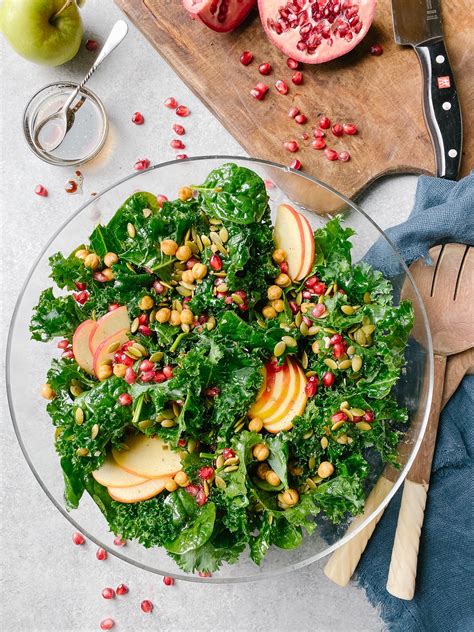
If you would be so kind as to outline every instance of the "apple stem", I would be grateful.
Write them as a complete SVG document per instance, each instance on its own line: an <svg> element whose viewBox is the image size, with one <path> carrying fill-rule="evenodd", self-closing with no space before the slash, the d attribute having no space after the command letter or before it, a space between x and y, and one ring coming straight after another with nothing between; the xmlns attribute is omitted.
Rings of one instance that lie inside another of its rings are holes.
<svg viewBox="0 0 474 632"><path fill-rule="evenodd" d="M66 0L65 4L49 19L53 21L57 18L66 10L73 4L75 3L75 0Z"/></svg>

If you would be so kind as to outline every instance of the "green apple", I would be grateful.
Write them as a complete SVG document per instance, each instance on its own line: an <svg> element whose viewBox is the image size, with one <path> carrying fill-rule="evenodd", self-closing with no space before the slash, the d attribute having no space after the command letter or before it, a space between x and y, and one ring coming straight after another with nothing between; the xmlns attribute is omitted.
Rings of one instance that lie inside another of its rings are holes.
<svg viewBox="0 0 474 632"><path fill-rule="evenodd" d="M75 56L80 46L83 33L82 21L76 0L4 0L0 2L0 29L15 51L25 58L36 63L55 66L65 63Z"/></svg>

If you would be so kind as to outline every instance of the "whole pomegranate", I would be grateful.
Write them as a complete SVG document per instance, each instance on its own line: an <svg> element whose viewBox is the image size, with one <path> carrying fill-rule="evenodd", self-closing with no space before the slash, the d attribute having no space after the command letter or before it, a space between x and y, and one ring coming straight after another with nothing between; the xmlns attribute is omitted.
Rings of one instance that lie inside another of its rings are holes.
<svg viewBox="0 0 474 632"><path fill-rule="evenodd" d="M377 0L286 0L258 0L259 10L262 23L267 35L274 45L294 60L311 64L322 63L344 55L355 47L365 36L373 21Z"/></svg>
<svg viewBox="0 0 474 632"><path fill-rule="evenodd" d="M213 30L219 32L228 32L234 30L246 18L250 11L256 4L257 0L183 0L184 6L194 19L199 19L207 26Z"/></svg>

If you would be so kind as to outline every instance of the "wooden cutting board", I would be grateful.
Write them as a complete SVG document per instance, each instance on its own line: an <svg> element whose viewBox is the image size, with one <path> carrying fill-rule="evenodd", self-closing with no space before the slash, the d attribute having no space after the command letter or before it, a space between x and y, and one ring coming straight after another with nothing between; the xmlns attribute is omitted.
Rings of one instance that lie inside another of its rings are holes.
<svg viewBox="0 0 474 632"><path fill-rule="evenodd" d="M267 40L256 11L234 33L218 34L190 18L179 0L115 0L161 55L251 156L289 164L293 158L299 158L305 171L326 182L353 199L375 180L387 174L410 173L435 173L434 154L423 118L421 72L413 49L394 44L390 0L379 0L375 21L364 41L345 57L325 64L304 67L304 85L294 86L291 82L292 71L286 66L286 57ZM445 37L460 96L464 124L463 175L474 167L474 66L472 52L474 33L470 0L442 0ZM352 159L347 163L327 161L323 152L311 148L312 128L321 114L326 114L332 121L355 122L360 131L356 136L337 138L328 132L327 145L339 151L348 150ZM260 79L272 87L263 101L257 101L248 92ZM299 125L288 117L288 111L293 104L308 116L308 125ZM287 96L280 95L273 87L276 79L284 79L291 87ZM274 70L272 75L262 78L256 67L263 61L270 62ZM243 50L253 51L254 61L246 68L238 62ZM283 148L283 142L291 139L298 140L300 150L292 155ZM383 45L384 53L379 57L371 56L368 51L375 41ZM304 141L301 134L310 133L310 140Z"/></svg>

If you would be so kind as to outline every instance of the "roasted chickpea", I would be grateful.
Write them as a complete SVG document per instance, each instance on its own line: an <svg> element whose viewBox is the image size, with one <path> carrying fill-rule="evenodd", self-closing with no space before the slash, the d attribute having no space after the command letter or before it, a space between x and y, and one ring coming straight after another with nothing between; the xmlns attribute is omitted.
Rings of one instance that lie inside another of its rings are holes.
<svg viewBox="0 0 474 632"><path fill-rule="evenodd" d="M47 383L42 386L41 391L41 396L46 399L48 400L52 400L55 398L56 394L49 383Z"/></svg>
<svg viewBox="0 0 474 632"><path fill-rule="evenodd" d="M257 417L255 417L249 422L248 427L249 431L253 432L257 432L257 433L261 431L263 427L263 423L261 419Z"/></svg>
<svg viewBox="0 0 474 632"><path fill-rule="evenodd" d="M97 254L91 253L85 257L84 262L85 267L87 267L93 270L97 269L99 267L100 263L100 259Z"/></svg>
<svg viewBox="0 0 474 632"><path fill-rule="evenodd" d="M272 301L272 306L278 314L284 311L285 307L284 301L280 299Z"/></svg>
<svg viewBox="0 0 474 632"><path fill-rule="evenodd" d="M269 320L275 318L277 314L276 310L270 305L268 305L263 308L262 313L265 319Z"/></svg>
<svg viewBox="0 0 474 632"><path fill-rule="evenodd" d="M257 476L262 480L265 480L266 475L269 470L270 472L270 468L268 464L269 463L263 462L258 465L256 471Z"/></svg>
<svg viewBox="0 0 474 632"><path fill-rule="evenodd" d="M75 255L78 259L85 260L86 258L90 253L87 249L80 249L76 251Z"/></svg>
<svg viewBox="0 0 474 632"><path fill-rule="evenodd" d="M169 321L170 319L171 311L169 308L163 307L157 311L155 316L156 320L160 323L165 323Z"/></svg>
<svg viewBox="0 0 474 632"><path fill-rule="evenodd" d="M192 270L184 270L182 274L181 280L185 283L189 284L193 284L195 280Z"/></svg>
<svg viewBox="0 0 474 632"><path fill-rule="evenodd" d="M181 313L181 323L187 325L191 325L194 321L194 315L190 309L185 308Z"/></svg>
<svg viewBox="0 0 474 632"><path fill-rule="evenodd" d="M169 321L172 326L177 326L181 325L181 314L180 312L176 310L172 310L170 314L170 316Z"/></svg>
<svg viewBox="0 0 474 632"><path fill-rule="evenodd" d="M270 453L269 449L264 443L260 443L255 445L252 452L254 457L257 461L265 461L268 457Z"/></svg>
<svg viewBox="0 0 474 632"><path fill-rule="evenodd" d="M278 495L278 500L283 503L289 506L289 507L293 506L297 504L299 500L299 496L298 492L294 489L290 489L292 488L286 490Z"/></svg>
<svg viewBox="0 0 474 632"><path fill-rule="evenodd" d="M166 490L170 492L174 492L178 487L178 484L174 481L176 480L169 480L165 485Z"/></svg>
<svg viewBox="0 0 474 632"><path fill-rule="evenodd" d="M123 364L115 364L113 368L113 373L115 376L123 378L125 375L127 367Z"/></svg>
<svg viewBox="0 0 474 632"><path fill-rule="evenodd" d="M175 254L176 258L180 261L186 262L187 261L191 258L192 254L191 248L189 246L185 245L180 247L176 250Z"/></svg>
<svg viewBox="0 0 474 632"><path fill-rule="evenodd" d="M280 273L275 280L275 284L281 287L286 287L290 285L291 284L291 280L289 276L285 273Z"/></svg>
<svg viewBox="0 0 474 632"><path fill-rule="evenodd" d="M180 471L174 476L174 481L178 486L182 487L186 487L190 483L189 479L187 475L184 471Z"/></svg>
<svg viewBox="0 0 474 632"><path fill-rule="evenodd" d="M277 249L273 252L272 256L273 260L278 264L284 262L286 259L286 252L282 249Z"/></svg>
<svg viewBox="0 0 474 632"><path fill-rule="evenodd" d="M147 295L141 298L138 305L141 310L148 310L152 309L154 305L154 301L152 297Z"/></svg>
<svg viewBox="0 0 474 632"><path fill-rule="evenodd" d="M107 267L111 267L113 265L117 264L119 260L118 255L112 252L108 252L104 257L104 263Z"/></svg>
<svg viewBox="0 0 474 632"><path fill-rule="evenodd" d="M327 461L322 461L324 462L321 462L318 468L317 473L322 479L327 478L332 475L334 471L334 467L333 464Z"/></svg>
<svg viewBox="0 0 474 632"><path fill-rule="evenodd" d="M192 198L193 196L193 192L191 188L187 187L181 187L178 192L178 198L182 201L186 201Z"/></svg>
<svg viewBox="0 0 474 632"><path fill-rule="evenodd" d="M278 475L272 470L270 470L266 473L265 478L266 482L270 485L276 487L280 485L281 481Z"/></svg>
<svg viewBox="0 0 474 632"><path fill-rule="evenodd" d="M108 378L112 376L113 372L112 366L108 364L103 364L98 367L97 372L97 377L99 381L103 381Z"/></svg>
<svg viewBox="0 0 474 632"><path fill-rule="evenodd" d="M303 469L299 466L293 463L290 463L288 467L288 469L291 475L296 476L301 476L303 472Z"/></svg>
<svg viewBox="0 0 474 632"><path fill-rule="evenodd" d="M193 265L192 272L193 277L197 280L205 278L207 274L208 270L206 265L201 263L197 263Z"/></svg>
<svg viewBox="0 0 474 632"><path fill-rule="evenodd" d="M166 255L173 256L175 255L177 250L178 250L178 245L174 240L166 239L168 240L163 240L160 245L161 251Z"/></svg>
<svg viewBox="0 0 474 632"><path fill-rule="evenodd" d="M276 300L281 298L282 294L282 288L276 285L273 285L268 288L267 292L267 296L270 301Z"/></svg>
<svg viewBox="0 0 474 632"><path fill-rule="evenodd" d="M109 267L102 269L102 275L105 277L106 281L110 281L114 280L115 277L113 271L110 267Z"/></svg>

